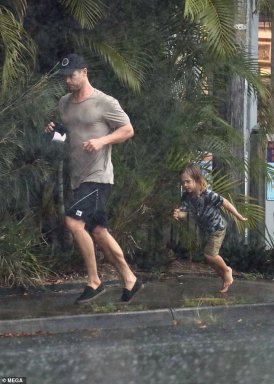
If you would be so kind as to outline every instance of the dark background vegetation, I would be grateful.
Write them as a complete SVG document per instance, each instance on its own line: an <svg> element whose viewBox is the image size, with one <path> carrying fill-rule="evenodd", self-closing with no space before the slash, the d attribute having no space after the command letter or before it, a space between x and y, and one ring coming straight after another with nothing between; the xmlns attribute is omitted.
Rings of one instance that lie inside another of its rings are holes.
<svg viewBox="0 0 274 384"><path fill-rule="evenodd" d="M50 142L42 133L47 122L58 118L56 107L59 97L66 92L62 83L54 73L56 64L65 54L73 52L84 54L89 60L89 76L93 86L117 98L130 117L135 130L134 139L113 148L113 160L115 172L115 184L109 205L110 229L122 246L128 261L141 270L163 270L174 257L201 260L196 230L191 223L174 223L171 217L172 209L180 204L179 168L186 162L200 160L201 154L208 151L213 153L217 166L215 170L213 187L238 204L239 210L248 215L255 231L264 214L256 199L249 205L243 205L240 183L235 189L235 177L228 170L237 168L237 172L243 172L242 158L236 158L232 149L241 144L241 136L230 123L224 110L230 96L228 83L243 64L233 57L216 58L206 44L199 25L183 15L184 2L177 0L132 0L104 1L104 16L90 28L82 27L62 1L48 0L41 2L28 0L23 26L36 45L36 61L29 77L22 87L11 86L7 96L1 98L0 112L2 117L0 126L1 172L0 280L2 284L30 284L40 282L51 273L69 273L84 265L63 224L64 204L70 191L66 155L62 144ZM267 273L271 270L272 251L265 250L261 239L252 243L250 247L243 244L243 238L231 220L231 230L235 240L233 248L225 241L224 254L227 261L238 270ZM249 77L259 89L259 78ZM127 69L133 81L124 80ZM250 75L251 69L247 66L245 75ZM224 83L221 93L219 86Z"/></svg>

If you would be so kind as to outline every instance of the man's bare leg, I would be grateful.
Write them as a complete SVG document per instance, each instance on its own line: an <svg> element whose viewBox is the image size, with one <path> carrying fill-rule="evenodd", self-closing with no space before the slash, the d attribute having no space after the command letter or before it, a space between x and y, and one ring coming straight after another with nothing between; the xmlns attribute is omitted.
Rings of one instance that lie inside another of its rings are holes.
<svg viewBox="0 0 274 384"><path fill-rule="evenodd" d="M205 258L210 266L215 270L222 279L223 281L223 285L221 289L220 290L221 293L226 293L233 282L232 269L228 266L220 255L215 256L205 255Z"/></svg>
<svg viewBox="0 0 274 384"><path fill-rule="evenodd" d="M98 275L95 254L94 245L93 241L91 237L85 229L85 224L83 221L74 219L71 217L67 216L65 220L66 220L66 226L71 232L76 243L80 250L80 252L84 259L85 264L87 269L88 277L88 285L93 288L96 289L101 283L100 279Z"/></svg>
<svg viewBox="0 0 274 384"><path fill-rule="evenodd" d="M92 236L94 240L102 250L104 254L110 263L115 266L124 282L124 287L131 291L137 279L129 267L124 257L123 251L117 242L109 232L106 228L100 226L96 226L92 232Z"/></svg>

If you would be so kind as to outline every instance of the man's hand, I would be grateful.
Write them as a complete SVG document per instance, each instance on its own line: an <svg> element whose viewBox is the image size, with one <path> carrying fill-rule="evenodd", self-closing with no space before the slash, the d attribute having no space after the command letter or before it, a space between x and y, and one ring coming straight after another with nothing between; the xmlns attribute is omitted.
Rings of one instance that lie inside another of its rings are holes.
<svg viewBox="0 0 274 384"><path fill-rule="evenodd" d="M98 138L96 139L91 139L87 141L83 142L83 146L84 150L89 151L93 151L93 150L97 151L101 149L102 149L105 144L104 139L102 138Z"/></svg>
<svg viewBox="0 0 274 384"><path fill-rule="evenodd" d="M50 122L45 128L44 130L46 133L50 133L54 131L54 126L55 126L54 122Z"/></svg>
<svg viewBox="0 0 274 384"><path fill-rule="evenodd" d="M182 209L176 208L178 209L174 209L173 214L174 219L178 220L181 219L186 218L187 216L187 212L180 210Z"/></svg>

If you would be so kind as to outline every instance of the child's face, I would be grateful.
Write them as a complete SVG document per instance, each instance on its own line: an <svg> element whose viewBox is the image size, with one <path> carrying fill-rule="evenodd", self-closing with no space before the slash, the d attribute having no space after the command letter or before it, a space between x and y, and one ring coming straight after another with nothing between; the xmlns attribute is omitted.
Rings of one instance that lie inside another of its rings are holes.
<svg viewBox="0 0 274 384"><path fill-rule="evenodd" d="M181 183L183 187L188 193L197 192L198 190L199 189L197 184L194 179L191 178L189 174L185 173L184 172L181 176Z"/></svg>

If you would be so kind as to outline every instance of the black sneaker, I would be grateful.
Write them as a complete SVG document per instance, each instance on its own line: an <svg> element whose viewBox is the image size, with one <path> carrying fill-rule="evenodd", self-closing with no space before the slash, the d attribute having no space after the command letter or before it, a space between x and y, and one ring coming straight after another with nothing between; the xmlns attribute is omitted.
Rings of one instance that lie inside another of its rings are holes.
<svg viewBox="0 0 274 384"><path fill-rule="evenodd" d="M87 303L87 302L91 301L96 298L105 291L105 288L103 284L102 283L95 289L89 286L86 286L82 294L76 299L75 304Z"/></svg>
<svg viewBox="0 0 274 384"><path fill-rule="evenodd" d="M143 283L141 279L137 278L137 279L132 289L130 290L129 290L126 288L123 289L123 292L121 297L121 301L124 302L130 302L133 297L138 291L144 287Z"/></svg>

